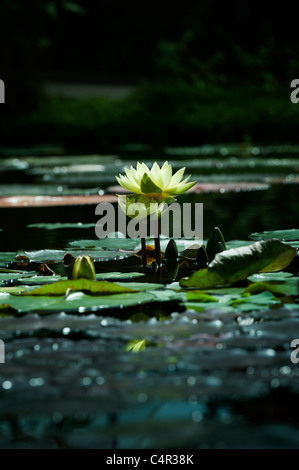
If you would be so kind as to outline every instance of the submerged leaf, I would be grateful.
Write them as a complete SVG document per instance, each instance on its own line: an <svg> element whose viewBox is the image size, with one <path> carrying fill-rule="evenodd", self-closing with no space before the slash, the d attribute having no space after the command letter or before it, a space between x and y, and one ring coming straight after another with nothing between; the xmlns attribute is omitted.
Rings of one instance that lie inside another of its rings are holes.
<svg viewBox="0 0 299 470"><path fill-rule="evenodd" d="M214 286L242 280L246 279L248 276L258 272L277 271L284 269L292 261L296 254L296 249L284 244L276 239L269 240L258 242L248 246L228 250L218 254L206 269L202 269L194 273L187 279L182 279L180 283L183 286L188 287L209 288Z"/></svg>
<svg viewBox="0 0 299 470"><path fill-rule="evenodd" d="M134 353L141 351L145 349L146 345L146 340L142 340L136 339L138 340L132 340L128 342L126 349L127 351L136 352Z"/></svg>

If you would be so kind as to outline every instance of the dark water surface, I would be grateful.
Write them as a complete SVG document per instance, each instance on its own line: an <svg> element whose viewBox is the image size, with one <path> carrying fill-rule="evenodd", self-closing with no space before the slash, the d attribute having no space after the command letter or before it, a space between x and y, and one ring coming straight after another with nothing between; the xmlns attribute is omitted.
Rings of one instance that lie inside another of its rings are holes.
<svg viewBox="0 0 299 470"><path fill-rule="evenodd" d="M21 317L5 317L0 319L0 338L5 342L6 364L0 364L0 448L98 448L102 449L181 448L299 448L299 365L291 361L291 341L299 336L299 309L290 309L286 306L237 316L217 308L199 312L172 307L171 314L162 322L154 317L146 323L114 318L108 314L74 314L56 313L49 315L30 313ZM227 240L238 239L247 240L251 232L298 227L298 184L272 184L267 190L194 194L182 197L181 201L204 202L204 237L208 236L213 226L220 226ZM49 248L64 248L69 241L80 238L95 239L94 228L51 230L31 228L26 225L44 222L70 222L95 223L94 205L76 207L0 208L0 237L1 251L33 250ZM148 344L145 350L135 354L126 350L127 342L138 338L146 339ZM147 313L152 306L143 306L140 310ZM54 173L47 173L51 180ZM226 179L231 180L229 170Z"/></svg>

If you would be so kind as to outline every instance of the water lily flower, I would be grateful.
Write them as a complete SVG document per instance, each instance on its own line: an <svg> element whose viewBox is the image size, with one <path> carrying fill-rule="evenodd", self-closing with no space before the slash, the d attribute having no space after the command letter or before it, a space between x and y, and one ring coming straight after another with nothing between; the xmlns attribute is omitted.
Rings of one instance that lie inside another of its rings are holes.
<svg viewBox="0 0 299 470"><path fill-rule="evenodd" d="M121 186L133 193L143 195L149 198L153 198L158 201L165 200L165 202L170 203L175 201L175 197L185 192L193 186L197 182L189 182L190 175L184 179L182 179L186 168L182 168L173 175L171 165L166 161L160 169L159 165L155 162L150 170L145 163L139 163L138 161L136 169L131 166L130 169L125 168L126 175L119 175L116 179Z"/></svg>

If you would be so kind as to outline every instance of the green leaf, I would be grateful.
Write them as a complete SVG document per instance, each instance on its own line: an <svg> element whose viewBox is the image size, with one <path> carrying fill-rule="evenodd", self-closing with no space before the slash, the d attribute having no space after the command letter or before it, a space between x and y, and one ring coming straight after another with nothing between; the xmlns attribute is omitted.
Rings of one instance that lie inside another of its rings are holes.
<svg viewBox="0 0 299 470"><path fill-rule="evenodd" d="M107 295L123 293L132 293L137 291L125 286L120 286L111 282L103 281L93 281L85 279L79 279L75 280L64 280L56 282L51 284L47 284L39 288L26 292L20 295L41 296L56 295L65 295L68 290L75 291L87 291L93 294L103 295Z"/></svg>
<svg viewBox="0 0 299 470"><path fill-rule="evenodd" d="M98 273L96 274L96 278L97 280L101 279L105 280L110 279L130 279L144 276L144 273L132 272L109 272L105 273Z"/></svg>
<svg viewBox="0 0 299 470"><path fill-rule="evenodd" d="M20 286L17 287L13 286L9 286L5 287L0 287L0 293L11 293L15 294L16 293L20 293L25 291L25 288Z"/></svg>
<svg viewBox="0 0 299 470"><path fill-rule="evenodd" d="M264 282L257 282L250 284L246 289L245 287L244 293L257 294L261 292L267 291L275 295L284 295L284 293L281 289L281 288L271 284Z"/></svg>
<svg viewBox="0 0 299 470"><path fill-rule="evenodd" d="M95 228L95 224L93 223L83 223L79 222L77 223L39 223L31 224L27 225L28 228L32 228L43 229L53 231L51 230L72 229L86 229Z"/></svg>
<svg viewBox="0 0 299 470"><path fill-rule="evenodd" d="M13 252L0 252L0 265L6 264L14 261L15 253Z"/></svg>
<svg viewBox="0 0 299 470"><path fill-rule="evenodd" d="M219 299L216 298L204 293L205 292L194 290L196 291L188 292L187 293L186 298L188 301L192 301L192 300L200 302L218 302Z"/></svg>
<svg viewBox="0 0 299 470"><path fill-rule="evenodd" d="M134 352L135 353L144 350L146 346L146 340L142 340L136 339L137 340L132 340L128 342L126 349L128 351Z"/></svg>
<svg viewBox="0 0 299 470"><path fill-rule="evenodd" d="M88 248L94 248L98 249L101 248L105 248L113 250L113 251L117 251L117 249L128 250L134 250L140 248L141 244L140 239L126 238L121 238L105 237L107 238L88 240L84 239L80 240L75 240L68 243L69 247L79 248L83 249Z"/></svg>
<svg viewBox="0 0 299 470"><path fill-rule="evenodd" d="M203 289L246 279L249 276L257 272L278 271L285 268L292 261L296 254L296 249L284 244L278 240L272 240L261 241L248 246L228 250L218 254L206 269L202 269L194 273L187 279L181 279L180 285L186 287L195 287Z"/></svg>
<svg viewBox="0 0 299 470"><path fill-rule="evenodd" d="M122 308L140 305L151 302L156 301L156 298L152 292L124 293L109 295L96 295L98 296L87 295L82 291L70 293L68 296L47 296L41 295L37 296L31 295L18 295L2 294L1 299L2 302L9 305L20 313L35 312L43 313L52 312L76 312L80 314L87 312L96 312L105 309L122 309Z"/></svg>
<svg viewBox="0 0 299 470"><path fill-rule="evenodd" d="M298 277L294 277L289 273L282 272L280 273L268 273L250 276L248 279L253 282L247 289L253 288L251 286L256 285L264 285L271 286L271 290L267 289L274 293L275 293L273 289L279 289L283 295L288 295L295 296L299 294L298 281Z"/></svg>
<svg viewBox="0 0 299 470"><path fill-rule="evenodd" d="M158 193L162 193L162 190L151 180L150 176L146 173L144 173L143 178L142 176L140 188L143 193L145 194Z"/></svg>
<svg viewBox="0 0 299 470"><path fill-rule="evenodd" d="M250 238L256 240L262 240L274 238L285 241L299 240L299 229L289 229L285 230L268 231L260 232L251 233Z"/></svg>

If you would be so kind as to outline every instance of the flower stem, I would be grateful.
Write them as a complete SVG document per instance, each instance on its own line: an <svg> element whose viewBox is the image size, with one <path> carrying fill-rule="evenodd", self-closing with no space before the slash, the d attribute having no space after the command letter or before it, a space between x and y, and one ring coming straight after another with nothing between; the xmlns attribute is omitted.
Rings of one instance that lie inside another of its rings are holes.
<svg viewBox="0 0 299 470"><path fill-rule="evenodd" d="M147 264L146 251L146 247L145 238L141 238L142 254L142 261L144 269L146 269Z"/></svg>
<svg viewBox="0 0 299 470"><path fill-rule="evenodd" d="M158 267L159 268L160 268L162 263L161 256L160 240L159 233L158 233L156 238L155 239L155 246L156 260Z"/></svg>

